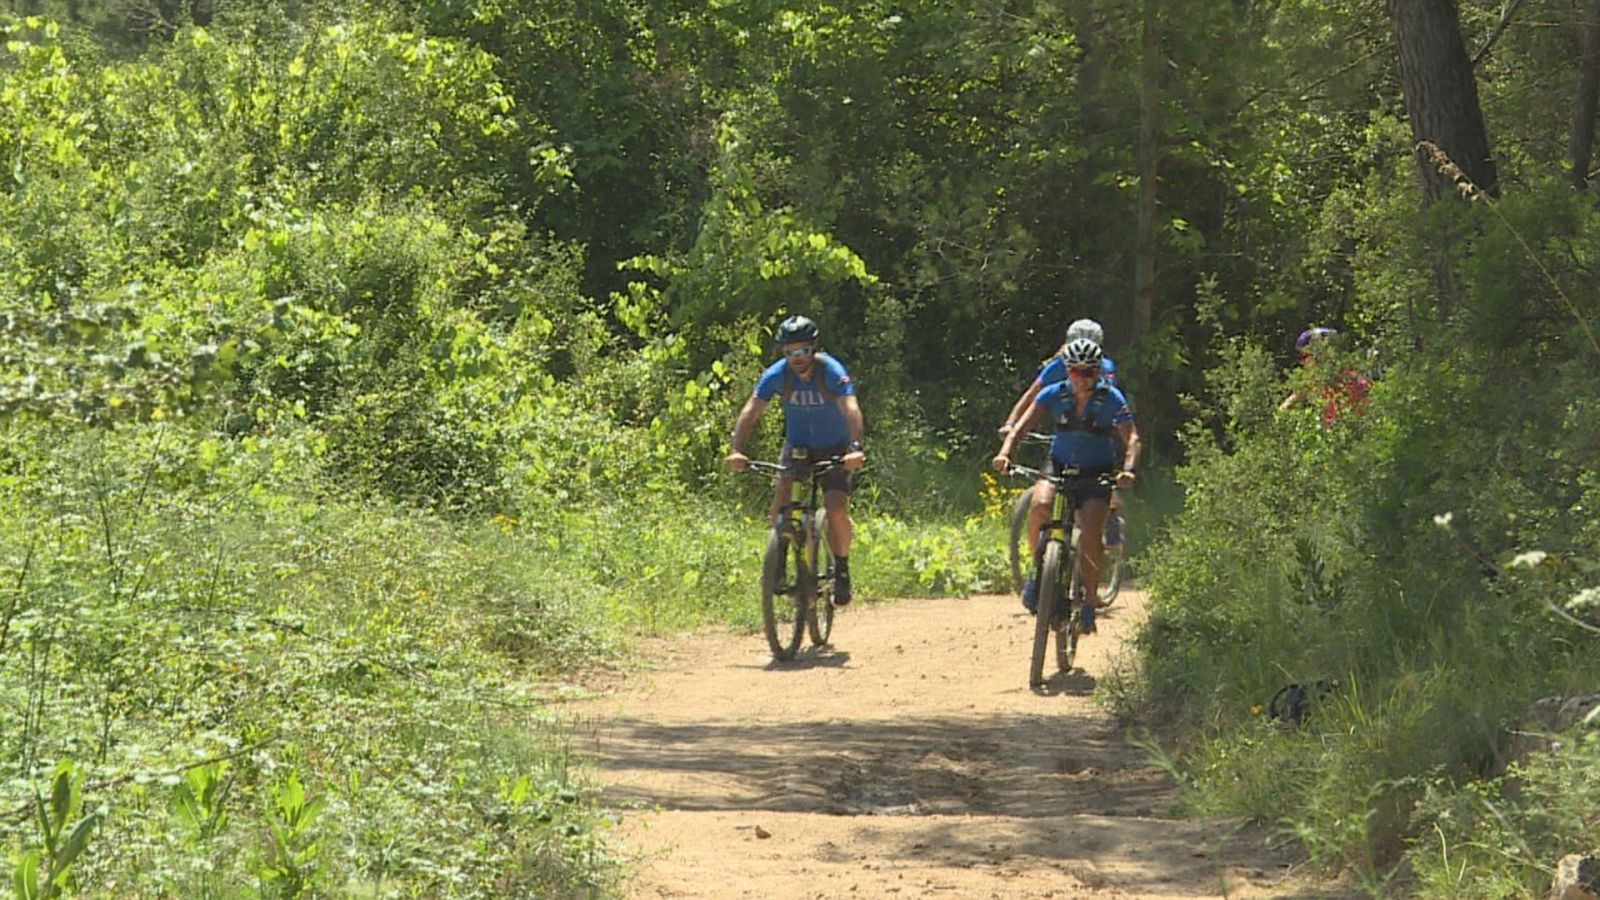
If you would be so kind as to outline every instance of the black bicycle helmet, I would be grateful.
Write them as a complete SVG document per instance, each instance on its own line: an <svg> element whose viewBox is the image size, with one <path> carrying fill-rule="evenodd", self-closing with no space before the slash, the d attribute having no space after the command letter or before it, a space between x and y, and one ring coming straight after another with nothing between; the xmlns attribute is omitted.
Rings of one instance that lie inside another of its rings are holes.
<svg viewBox="0 0 1600 900"><path fill-rule="evenodd" d="M814 342L818 340L819 334L819 328L814 321L804 316L795 315L783 320L778 327L776 333L776 343L785 344L799 342Z"/></svg>

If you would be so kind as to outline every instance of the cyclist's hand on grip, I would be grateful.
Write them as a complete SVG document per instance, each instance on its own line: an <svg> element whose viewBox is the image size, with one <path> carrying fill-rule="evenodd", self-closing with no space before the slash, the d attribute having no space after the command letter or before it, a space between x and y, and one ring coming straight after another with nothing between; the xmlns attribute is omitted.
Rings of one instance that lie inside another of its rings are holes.
<svg viewBox="0 0 1600 900"><path fill-rule="evenodd" d="M749 467L749 459L745 454L737 450L731 450L724 458L725 464L730 468L736 471L746 471Z"/></svg>
<svg viewBox="0 0 1600 900"><path fill-rule="evenodd" d="M1127 470L1123 470L1116 475L1116 487L1124 489L1129 488L1136 482L1136 475L1133 471Z"/></svg>
<svg viewBox="0 0 1600 900"><path fill-rule="evenodd" d="M843 467L848 471L856 471L861 469L864 464L864 452L859 450L855 450L845 454L841 460Z"/></svg>
<svg viewBox="0 0 1600 900"><path fill-rule="evenodd" d="M1010 459L1008 455L1002 454L997 454L992 461L993 468L999 472L1004 473L1010 468Z"/></svg>

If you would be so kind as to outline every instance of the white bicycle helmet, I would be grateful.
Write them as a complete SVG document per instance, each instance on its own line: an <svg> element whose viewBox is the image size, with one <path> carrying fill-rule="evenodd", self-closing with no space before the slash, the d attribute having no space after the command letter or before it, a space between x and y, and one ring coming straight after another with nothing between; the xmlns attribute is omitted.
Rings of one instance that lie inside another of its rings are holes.
<svg viewBox="0 0 1600 900"><path fill-rule="evenodd" d="M1067 344L1078 338L1086 338L1098 345L1104 343L1104 332L1100 324L1094 320L1086 318L1081 318L1071 323L1067 331L1066 338Z"/></svg>
<svg viewBox="0 0 1600 900"><path fill-rule="evenodd" d="M1099 343L1087 338L1077 338L1068 342L1063 348L1061 354L1063 361L1070 367L1077 367L1100 366L1103 356Z"/></svg>

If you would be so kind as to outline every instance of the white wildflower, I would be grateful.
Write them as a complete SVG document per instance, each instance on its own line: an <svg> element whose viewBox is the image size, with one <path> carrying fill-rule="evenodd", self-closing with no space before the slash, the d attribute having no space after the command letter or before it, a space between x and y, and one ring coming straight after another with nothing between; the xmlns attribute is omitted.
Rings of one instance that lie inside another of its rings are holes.
<svg viewBox="0 0 1600 900"><path fill-rule="evenodd" d="M1535 568L1545 561L1548 556L1546 552L1539 550L1534 550L1521 553L1514 557L1510 564L1511 568L1520 567Z"/></svg>
<svg viewBox="0 0 1600 900"><path fill-rule="evenodd" d="M1600 587L1592 587L1578 592L1569 599L1566 604L1567 610L1575 614L1592 614L1600 610Z"/></svg>

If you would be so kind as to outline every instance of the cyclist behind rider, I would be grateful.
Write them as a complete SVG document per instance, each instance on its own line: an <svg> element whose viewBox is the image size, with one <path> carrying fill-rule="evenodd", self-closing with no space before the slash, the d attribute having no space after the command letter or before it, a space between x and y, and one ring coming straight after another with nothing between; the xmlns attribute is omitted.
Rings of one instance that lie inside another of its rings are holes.
<svg viewBox="0 0 1600 900"><path fill-rule="evenodd" d="M1035 379L1014 404L1005 421L998 430L1002 437L1016 429L1017 420L1045 386L1068 381L1068 367L1065 361L1065 350L1075 339L1086 338L1102 348L1100 375L1102 382L1119 388L1115 363L1103 354L1104 334L1102 326L1093 319L1081 318L1072 322L1067 329L1066 339L1059 351L1043 363ZM1120 553L1125 537L1123 530L1122 504L1120 496L1114 492L1110 501L1110 509L1103 532L1103 545ZM1124 402L1131 406L1124 394ZM1136 425L1133 437L1137 439Z"/></svg>
<svg viewBox="0 0 1600 900"><path fill-rule="evenodd" d="M1346 413L1352 413L1359 416L1365 409L1371 382L1352 367L1343 367L1321 386L1321 398L1323 405L1321 421L1324 428L1330 427ZM1338 333L1335 329L1317 326L1302 331L1295 342L1295 349L1302 367L1309 369L1315 367L1319 356L1326 355L1333 350ZM1302 391L1294 390L1279 404L1278 411L1287 411L1300 405L1306 399Z"/></svg>
<svg viewBox="0 0 1600 900"><path fill-rule="evenodd" d="M1087 338L1103 348L1104 342L1104 332L1100 324L1093 319L1081 318L1069 324L1065 341L1059 351L1043 363L1035 379L1014 404L1005 421L998 429L1003 436L1014 429L1018 419L1042 389L1051 384L1068 381L1067 367L1063 358L1066 347L1073 341L1080 338ZM1116 367L1112 360L1102 355L1101 378L1108 384L1117 386Z"/></svg>
<svg viewBox="0 0 1600 900"><path fill-rule="evenodd" d="M1046 474L1053 475L1074 467L1084 476L1103 475L1117 469L1116 439L1120 438L1124 449L1115 485L1126 488L1134 483L1140 444L1132 414L1121 391L1101 378L1103 356L1099 344L1087 338L1077 338L1067 344L1061 355L1069 379L1043 387L1006 436L992 464L999 472L1008 470L1017 440L1043 412L1056 422ZM1091 481L1086 486L1074 489L1079 529L1077 561L1085 593L1079 633L1088 634L1095 632L1094 612L1099 606L1099 570L1103 555L1102 531L1111 490ZM1028 520L1031 550L1036 557L1042 528L1050 514L1055 494L1055 483L1042 479L1035 485ZM1030 612L1036 610L1038 586L1036 567L1023 589L1023 602Z"/></svg>
<svg viewBox="0 0 1600 900"><path fill-rule="evenodd" d="M823 488L829 544L835 558L835 605L846 605L853 599L847 559L853 532L848 515L849 473L860 469L865 461L862 446L862 419L851 375L835 357L818 351L819 327L810 318L796 315L779 324L775 337L783 356L764 371L735 421L725 462L731 468L742 472L749 467L744 445L767 404L780 393L785 423L785 438L779 464L789 466L798 447L810 461L842 456L843 468L833 468L819 476ZM768 520L775 523L792 478L779 476Z"/></svg>

